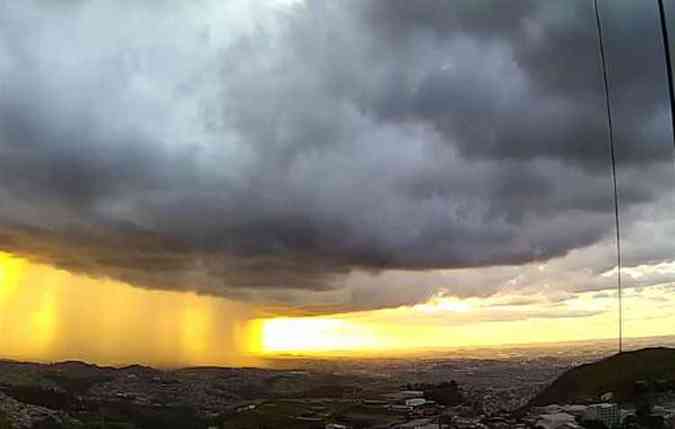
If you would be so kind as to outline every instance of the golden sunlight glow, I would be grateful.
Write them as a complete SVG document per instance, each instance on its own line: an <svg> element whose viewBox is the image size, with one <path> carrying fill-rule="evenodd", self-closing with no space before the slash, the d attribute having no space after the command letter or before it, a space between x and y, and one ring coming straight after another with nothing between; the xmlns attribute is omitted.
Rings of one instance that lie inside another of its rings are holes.
<svg viewBox="0 0 675 429"><path fill-rule="evenodd" d="M184 308L182 313L180 325L182 346L183 350L189 355L197 355L204 354L209 348L208 340L210 320L210 312L207 308L202 308L193 296L191 305Z"/></svg>
<svg viewBox="0 0 675 429"><path fill-rule="evenodd" d="M347 350L368 348L373 343L374 339L363 327L359 327L349 322L337 319L315 318L277 318L264 321L262 329L263 345L263 350L267 352L300 351L320 351Z"/></svg>
<svg viewBox="0 0 675 429"><path fill-rule="evenodd" d="M612 338L617 332L616 301L610 293L591 292L572 294L564 302L548 301L545 295L500 294L490 297L461 299L444 293L418 305L317 317L283 317L255 320L255 308L232 301L190 293L141 289L120 282L77 275L0 253L0 358L48 361L70 359L80 359L106 364L142 363L164 366L213 364L222 365L258 365L262 363L256 356L293 352L306 354L407 352L436 347L459 347ZM624 290L625 333L627 337L670 335L675 324L675 299L670 285Z"/></svg>
<svg viewBox="0 0 675 429"><path fill-rule="evenodd" d="M260 348L257 337L248 326L250 309L232 301L188 293L149 290L132 287L124 283L76 275L0 253L0 358L47 361L71 359L80 359L106 364L143 363L162 366L212 364L225 365L251 365L258 361L250 355Z"/></svg>
<svg viewBox="0 0 675 429"><path fill-rule="evenodd" d="M0 252L0 306L6 299L7 301L16 288L24 264L22 260L17 258L13 258L8 254Z"/></svg>
<svg viewBox="0 0 675 429"><path fill-rule="evenodd" d="M36 350L43 351L48 347L50 342L54 339L54 335L56 327L56 307L54 288L50 285L40 291L38 300L34 311L32 315L31 340Z"/></svg>
<svg viewBox="0 0 675 429"><path fill-rule="evenodd" d="M262 321L262 352L269 354L284 352L298 352L304 354L326 354L330 352L351 353L363 353L390 351L411 351L431 348L481 346L584 340L615 337L617 328L616 303L612 298L598 298L595 292L579 293L563 304L542 302L528 305L513 305L503 304L516 296L498 296L487 298L471 298L463 300L443 295L435 297L423 304L389 309L343 314L327 318L306 317L269 319ZM650 287L641 292L625 290L624 300L625 320L624 331L627 337L670 335L675 324L675 304L668 285ZM658 309L652 303L660 301Z"/></svg>
<svg viewBox="0 0 675 429"><path fill-rule="evenodd" d="M471 304L467 301L462 301L457 299L442 297L433 297L426 303L417 305L413 307L416 310L429 314L447 312L465 313L471 310L472 308Z"/></svg>

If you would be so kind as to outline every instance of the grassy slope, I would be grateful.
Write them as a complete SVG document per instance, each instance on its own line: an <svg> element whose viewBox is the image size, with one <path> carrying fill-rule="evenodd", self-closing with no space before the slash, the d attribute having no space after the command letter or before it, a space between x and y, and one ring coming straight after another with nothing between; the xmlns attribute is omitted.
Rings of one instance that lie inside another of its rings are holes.
<svg viewBox="0 0 675 429"><path fill-rule="evenodd" d="M624 401L633 399L635 381L642 380L675 380L675 349L669 348L647 348L639 350L617 354L594 363L582 365L569 370L563 374L547 388L533 399L529 405L539 406L555 403L563 404L588 399L597 399L601 395L607 392L613 392L617 400Z"/></svg>

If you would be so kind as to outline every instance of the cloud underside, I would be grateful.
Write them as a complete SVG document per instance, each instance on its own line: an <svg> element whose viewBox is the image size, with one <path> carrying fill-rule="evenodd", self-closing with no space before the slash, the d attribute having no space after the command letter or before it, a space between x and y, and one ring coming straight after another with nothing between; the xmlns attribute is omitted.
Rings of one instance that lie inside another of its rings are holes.
<svg viewBox="0 0 675 429"><path fill-rule="evenodd" d="M399 1L344 1L284 6L244 2L179 4L159 9L153 3L118 6L84 1L61 6L27 2L0 5L0 249L75 272L118 279L143 287L196 291L304 311L324 312L386 307L419 302L444 287L459 296L490 294L514 278L513 270L535 271L535 263L564 258L578 262L558 262L560 272L582 272L561 289L600 289L605 279L590 277L610 268L607 247L614 230L607 130L597 39L590 2L521 2L507 7L496 2ZM638 231L672 231L673 224L663 213L672 207L673 168L664 62L655 6L632 2L601 2L608 39L608 65L616 127L620 201L632 265L669 260L675 252L665 236L655 247L640 244ZM597 262L584 271L577 253L595 250ZM493 284L490 273L510 273ZM429 270L455 270L450 276Z"/></svg>

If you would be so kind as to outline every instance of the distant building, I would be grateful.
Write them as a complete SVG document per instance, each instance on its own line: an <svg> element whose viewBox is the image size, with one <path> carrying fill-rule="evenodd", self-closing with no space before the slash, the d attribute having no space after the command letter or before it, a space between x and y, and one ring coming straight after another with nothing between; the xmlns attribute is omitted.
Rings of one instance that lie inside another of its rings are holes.
<svg viewBox="0 0 675 429"><path fill-rule="evenodd" d="M422 398L424 397L424 393L423 391L411 390L407 390L399 392L400 397L405 398Z"/></svg>
<svg viewBox="0 0 675 429"><path fill-rule="evenodd" d="M588 406L584 405L567 405L563 407L564 411L565 412L570 414L576 417L583 417L584 413L588 410Z"/></svg>
<svg viewBox="0 0 675 429"><path fill-rule="evenodd" d="M247 405L241 406L236 409L236 412L239 413L246 411L252 410L256 408L256 404L249 404Z"/></svg>
<svg viewBox="0 0 675 429"><path fill-rule="evenodd" d="M438 424L433 422L431 419L416 419L396 426L395 425L396 429L438 429Z"/></svg>
<svg viewBox="0 0 675 429"><path fill-rule="evenodd" d="M362 401L363 405L368 406L382 407L387 405L388 403L387 401L376 399L366 399Z"/></svg>
<svg viewBox="0 0 675 429"><path fill-rule="evenodd" d="M535 428L542 429L576 429L581 427L576 423L575 417L571 414L559 412L560 413L544 414L540 415L538 419L535 424Z"/></svg>
<svg viewBox="0 0 675 429"><path fill-rule="evenodd" d="M427 402L425 399L421 398L415 398L411 399L407 399L404 404L409 407L417 407L423 405Z"/></svg>
<svg viewBox="0 0 675 429"><path fill-rule="evenodd" d="M534 411L538 414L553 414L565 412L565 407L557 404L551 404L546 406L538 407L533 408L533 412Z"/></svg>
<svg viewBox="0 0 675 429"><path fill-rule="evenodd" d="M593 404L588 406L582 417L586 420L598 420L605 424L609 429L620 422L620 414L618 405L613 403L600 403L598 404Z"/></svg>
<svg viewBox="0 0 675 429"><path fill-rule="evenodd" d="M390 404L396 403L400 403L408 399L420 398L424 398L424 391L408 390L400 390L402 391L397 391L389 393L382 395Z"/></svg>
<svg viewBox="0 0 675 429"><path fill-rule="evenodd" d="M675 409L667 408L658 405L653 407L652 411L652 415L659 416L664 419L665 427L669 429L675 429Z"/></svg>
<svg viewBox="0 0 675 429"><path fill-rule="evenodd" d="M388 407L392 411L402 413L407 413L411 411L412 409L410 406L397 404L394 404Z"/></svg>

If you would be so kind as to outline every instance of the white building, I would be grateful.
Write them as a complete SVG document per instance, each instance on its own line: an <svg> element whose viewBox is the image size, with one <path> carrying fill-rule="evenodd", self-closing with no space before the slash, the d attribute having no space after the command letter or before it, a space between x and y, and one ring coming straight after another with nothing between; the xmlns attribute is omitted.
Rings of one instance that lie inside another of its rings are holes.
<svg viewBox="0 0 675 429"><path fill-rule="evenodd" d="M427 402L425 399L421 398L415 398L411 399L407 399L404 404L409 407L417 407L423 405Z"/></svg>
<svg viewBox="0 0 675 429"><path fill-rule="evenodd" d="M576 417L583 417L584 413L586 413L588 406L584 405L567 405L563 407L564 412L568 413Z"/></svg>
<svg viewBox="0 0 675 429"><path fill-rule="evenodd" d="M544 414L540 415L535 425L536 428L547 429L575 429L580 427L576 422L575 417L571 414L559 412L560 413Z"/></svg>
<svg viewBox="0 0 675 429"><path fill-rule="evenodd" d="M405 391L400 391L399 393L402 397L411 398L419 398L424 396L424 392L423 391L411 390L403 390Z"/></svg>

